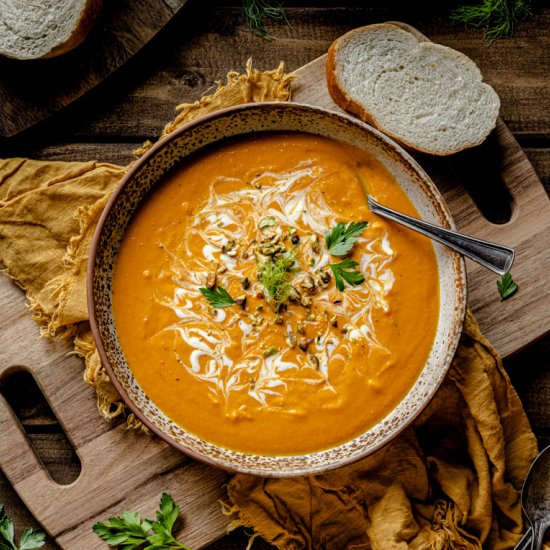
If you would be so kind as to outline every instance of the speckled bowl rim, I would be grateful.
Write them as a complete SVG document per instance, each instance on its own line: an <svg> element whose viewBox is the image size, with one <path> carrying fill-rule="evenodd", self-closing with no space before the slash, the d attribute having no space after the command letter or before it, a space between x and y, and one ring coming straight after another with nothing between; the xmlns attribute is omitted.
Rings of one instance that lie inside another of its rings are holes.
<svg viewBox="0 0 550 550"><path fill-rule="evenodd" d="M444 219L448 228L456 229L453 218L440 192L427 174L411 155L389 137L361 120L346 114L315 106L293 102L258 102L221 109L203 116L183 125L158 141L130 167L113 192L102 213L92 239L87 270L86 288L90 327L103 365L111 381L125 404L151 432L173 447L196 460L233 473L239 472L266 477L289 477L318 474L342 467L367 457L387 444L413 423L434 397L448 372L461 336L466 309L466 274L464 258L457 253L451 251L457 295L451 327L452 333L438 372L439 376L433 380L433 386L422 403L418 403L415 410L402 423L390 430L374 444L355 455L343 458L334 463L300 469L287 470L246 467L239 467L200 453L191 448L176 441L149 420L129 396L117 377L107 356L96 315L96 306L94 294L95 260L101 235L112 208L123 193L127 184L156 153L172 141L191 129L208 121L250 109L267 109L296 108L342 119L377 137L416 173L424 189L431 197L433 210ZM261 459L267 456L273 460L309 456L339 448L350 442L345 442L328 449L295 455L258 455L231 450L235 454ZM403 399L393 410L397 409L407 398L408 392ZM209 442L213 447L224 448ZM209 145L204 143L198 150Z"/></svg>

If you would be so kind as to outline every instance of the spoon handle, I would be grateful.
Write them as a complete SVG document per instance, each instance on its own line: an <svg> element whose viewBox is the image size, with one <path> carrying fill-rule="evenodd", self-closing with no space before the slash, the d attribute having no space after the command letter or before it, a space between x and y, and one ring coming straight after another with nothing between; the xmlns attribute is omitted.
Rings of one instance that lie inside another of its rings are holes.
<svg viewBox="0 0 550 550"><path fill-rule="evenodd" d="M378 203L369 194L368 199L369 206L372 212L380 215L416 231L435 240L447 246L478 263L490 269L500 275L506 274L511 268L514 258L514 251L507 247L461 234L409 216L391 209Z"/></svg>
<svg viewBox="0 0 550 550"><path fill-rule="evenodd" d="M529 527L519 542L514 548L514 550L530 550L533 538L533 533L531 527Z"/></svg>
<svg viewBox="0 0 550 550"><path fill-rule="evenodd" d="M548 526L548 523L542 520L532 522L532 537L531 550L540 550L542 549L544 537Z"/></svg>

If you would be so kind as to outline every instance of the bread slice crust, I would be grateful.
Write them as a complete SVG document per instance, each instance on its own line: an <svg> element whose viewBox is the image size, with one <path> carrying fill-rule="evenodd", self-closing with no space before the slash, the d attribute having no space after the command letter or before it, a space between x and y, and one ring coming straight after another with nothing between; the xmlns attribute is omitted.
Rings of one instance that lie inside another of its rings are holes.
<svg viewBox="0 0 550 550"><path fill-rule="evenodd" d="M473 61L462 53L442 45L432 43L416 30L404 24L391 22L371 25L355 29L337 39L329 48L326 63L326 79L329 92L335 103L343 109L357 116L386 134L402 145L413 150L433 155L444 156L454 154L462 150L479 145L483 142L496 125L500 105L500 101L496 93L488 84L484 83L478 68ZM363 102L347 89L346 85L342 82L340 62L341 56L345 56L348 45L356 38L374 31L381 33L407 33L408 37L413 37L419 48L429 48L437 55L444 56L465 67L466 77L473 77L473 85L484 86L483 93L488 100L490 111L485 125L477 133L473 133L465 143L449 148L438 148L430 147L395 130L373 113L373 108Z"/></svg>
<svg viewBox="0 0 550 550"><path fill-rule="evenodd" d="M66 53L78 47L87 37L94 25L98 17L102 7L102 0L85 0L85 2L79 16L68 37L60 38L47 47L41 49L40 55L33 55L26 51L17 51L13 48L6 47L0 40L0 55L10 58L21 60L46 59L56 57Z"/></svg>

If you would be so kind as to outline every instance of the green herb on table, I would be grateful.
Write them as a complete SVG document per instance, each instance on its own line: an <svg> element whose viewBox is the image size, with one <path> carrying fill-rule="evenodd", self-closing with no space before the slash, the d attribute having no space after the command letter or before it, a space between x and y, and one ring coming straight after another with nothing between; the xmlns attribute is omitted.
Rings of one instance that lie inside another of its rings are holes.
<svg viewBox="0 0 550 550"><path fill-rule="evenodd" d="M285 12L282 7L283 3L282 1L274 0L244 0L244 9L250 31L254 34L264 38L270 38L264 24L265 19L269 18L276 20L286 20Z"/></svg>
<svg viewBox="0 0 550 550"><path fill-rule="evenodd" d="M217 308L221 308L231 306L235 304L234 299L230 295L227 290L222 287L218 286L212 289L204 287L199 288L200 292L206 297L212 307Z"/></svg>
<svg viewBox="0 0 550 550"><path fill-rule="evenodd" d="M6 515L2 504L0 504L0 550L29 550L42 547L45 543L45 538L46 536L44 532L27 528L22 532L18 546L15 542L14 522Z"/></svg>
<svg viewBox="0 0 550 550"><path fill-rule="evenodd" d="M451 17L453 21L477 28L482 27L486 27L485 37L490 42L503 37L512 35L515 23L531 14L531 0L482 0L482 3L461 5L452 12Z"/></svg>
<svg viewBox="0 0 550 550"><path fill-rule="evenodd" d="M367 226L368 222L351 222L346 225L343 223L339 223L330 231L325 234L325 242L330 253L335 256L343 256L347 255L362 232Z"/></svg>
<svg viewBox="0 0 550 550"><path fill-rule="evenodd" d="M276 311L296 292L290 282L291 273L295 262L295 255L291 252L276 258L270 257L259 265L259 279L269 295L276 303Z"/></svg>
<svg viewBox="0 0 550 550"><path fill-rule="evenodd" d="M330 264L330 267L334 275L337 289L343 292L345 288L344 281L353 286L356 286L364 281L364 277L362 273L354 269L359 265L357 261L348 258L336 264Z"/></svg>
<svg viewBox="0 0 550 550"><path fill-rule="evenodd" d="M510 273L508 271L502 278L502 279L496 282L497 286L499 292L501 297L501 301L505 300L514 294L518 289L518 285L514 282Z"/></svg>
<svg viewBox="0 0 550 550"><path fill-rule="evenodd" d="M120 516L112 517L106 522L99 522L93 525L93 531L110 546L119 548L123 550L134 550L143 547L143 550L166 550L175 549L190 550L188 546L181 543L173 536L172 531L179 514L179 508L168 493L163 493L160 502L160 510L156 512L156 521L141 518L139 513L127 511L122 512Z"/></svg>

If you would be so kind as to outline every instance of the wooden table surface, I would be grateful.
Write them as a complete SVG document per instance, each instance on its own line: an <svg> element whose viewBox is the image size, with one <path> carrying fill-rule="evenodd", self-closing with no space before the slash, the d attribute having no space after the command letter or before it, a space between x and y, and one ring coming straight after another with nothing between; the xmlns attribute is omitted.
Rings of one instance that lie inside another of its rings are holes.
<svg viewBox="0 0 550 550"><path fill-rule="evenodd" d="M231 70L243 70L247 59L251 56L259 69L273 68L282 60L289 70L295 69L323 54L334 39L354 27L387 20L400 20L413 25L433 40L465 52L478 64L486 80L494 86L502 101L501 115L528 156L546 189L550 194L550 4L549 0L537 2L532 17L517 26L514 37L498 41L489 46L483 40L482 31L451 25L448 16L452 2L412 2L352 0L286 2L288 23L276 22L268 24L273 40L267 41L251 35L248 31L239 0L190 0L168 27L111 80L55 119L14 140L0 142L0 156L24 156L53 160L84 160L93 159L122 164L132 160L131 151L146 139L153 139L173 116L175 104L196 100ZM68 484L78 476L79 466L55 419L28 378L20 373L3 382L2 392L17 412L36 450L56 481ZM550 444L550 335L504 362L521 399L541 447ZM0 501L14 519L18 533L26 526L39 527L0 472ZM246 548L247 535L238 531L210 546L210 550ZM254 548L272 548L261 542L254 542ZM481 193L481 198L491 207L491 198ZM514 326L502 326L503 331L514 331ZM57 548L55 544L48 542L46 549ZM539 298L550 302L549 293Z"/></svg>

